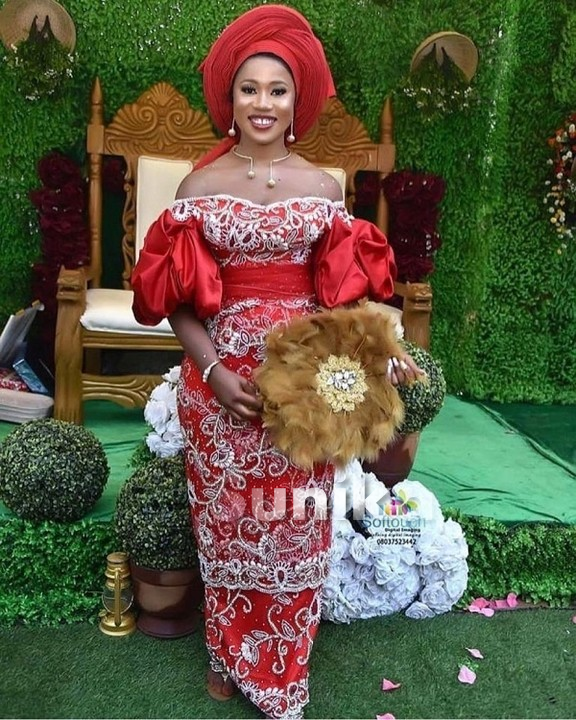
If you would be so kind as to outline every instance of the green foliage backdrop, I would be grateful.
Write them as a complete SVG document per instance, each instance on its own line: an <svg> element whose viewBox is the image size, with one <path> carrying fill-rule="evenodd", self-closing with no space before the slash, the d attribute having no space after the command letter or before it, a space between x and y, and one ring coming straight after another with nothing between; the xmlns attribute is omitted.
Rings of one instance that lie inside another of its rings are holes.
<svg viewBox="0 0 576 720"><path fill-rule="evenodd" d="M448 185L439 229L443 242L434 276L433 352L443 363L450 392L502 401L569 402L576 401L576 291L571 276L575 255L574 246L561 255L543 204L549 152L546 141L576 104L576 82L573 71L576 52L576 22L572 0L489 0L294 0L290 4L306 14L325 45L342 102L376 135L381 104L388 93L394 96L397 166L444 175ZM35 164L48 150L60 149L82 159L90 84L95 75L101 76L108 114L136 97L154 81L171 81L197 107L203 107L200 78L196 69L214 37L229 20L259 2L212 0L94 2L90 0L65 0L63 4L76 22L78 60L75 73L61 97L30 102L19 95L7 64L0 61L0 96L4 120L0 141L0 263L0 320L30 300L30 265L38 258L39 234L27 192L38 186ZM479 70L473 82L478 101L471 109L427 123L400 92L414 50L426 36L441 30L454 30L472 37L480 52Z"/></svg>

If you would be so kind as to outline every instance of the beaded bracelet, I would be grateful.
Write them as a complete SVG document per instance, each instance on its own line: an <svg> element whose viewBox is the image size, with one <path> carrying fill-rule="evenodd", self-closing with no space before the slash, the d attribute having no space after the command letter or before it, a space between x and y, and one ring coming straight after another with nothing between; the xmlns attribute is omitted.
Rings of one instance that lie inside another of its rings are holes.
<svg viewBox="0 0 576 720"><path fill-rule="evenodd" d="M222 361L219 359L215 359L217 360L212 361L204 370L202 374L202 382L207 383L210 375L214 367L220 363Z"/></svg>

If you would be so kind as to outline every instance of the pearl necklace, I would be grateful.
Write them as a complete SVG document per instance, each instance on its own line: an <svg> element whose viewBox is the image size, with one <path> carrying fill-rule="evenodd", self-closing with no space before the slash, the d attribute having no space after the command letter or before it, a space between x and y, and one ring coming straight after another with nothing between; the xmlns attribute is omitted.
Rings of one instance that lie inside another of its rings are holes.
<svg viewBox="0 0 576 720"><path fill-rule="evenodd" d="M273 166L274 164L288 159L291 155L291 151L288 151L287 154L282 157L275 159L269 160L269 178L266 184L269 188L274 188L276 184L276 181L273 176ZM249 161L250 165L247 175L248 179L253 179L257 176L254 170L254 158L251 156L242 154L237 150L237 146L234 146L231 151L238 157Z"/></svg>

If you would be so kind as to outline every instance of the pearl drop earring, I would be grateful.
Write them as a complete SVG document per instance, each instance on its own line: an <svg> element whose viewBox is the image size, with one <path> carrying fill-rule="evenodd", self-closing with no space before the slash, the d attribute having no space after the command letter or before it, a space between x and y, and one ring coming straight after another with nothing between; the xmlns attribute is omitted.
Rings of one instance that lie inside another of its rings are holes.
<svg viewBox="0 0 576 720"><path fill-rule="evenodd" d="M296 139L294 134L294 130L293 128L294 124L294 120L292 119L290 126L290 131L285 140L289 143L294 143Z"/></svg>
<svg viewBox="0 0 576 720"><path fill-rule="evenodd" d="M231 126L227 133L229 137L233 137L232 138L236 136L236 131L234 126L235 124L235 118L233 117Z"/></svg>

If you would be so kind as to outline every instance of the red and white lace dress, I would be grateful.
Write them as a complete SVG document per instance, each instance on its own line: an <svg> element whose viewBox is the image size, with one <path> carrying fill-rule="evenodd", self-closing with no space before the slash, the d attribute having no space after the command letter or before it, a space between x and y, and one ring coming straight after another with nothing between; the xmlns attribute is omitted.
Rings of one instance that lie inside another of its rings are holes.
<svg viewBox="0 0 576 720"><path fill-rule="evenodd" d="M320 618L321 587L326 575L331 533L330 521L307 504L304 512L292 512L293 490L319 488L330 498L334 468L323 464L304 472L273 447L260 422L237 422L222 408L192 361L184 358L178 392L180 419L184 434L191 514L205 590L206 640L213 668L228 672L241 691L266 714L273 717L300 717L308 698L308 660ZM134 311L138 321L154 325L182 304L190 304L206 326L217 353L227 367L247 377L265 358L265 339L269 331L297 316L368 296L382 300L392 295L395 270L392 253L384 237L372 224L351 218L342 204L321 198L298 198L265 206L225 195L179 200L152 225L132 279L135 294Z"/></svg>

